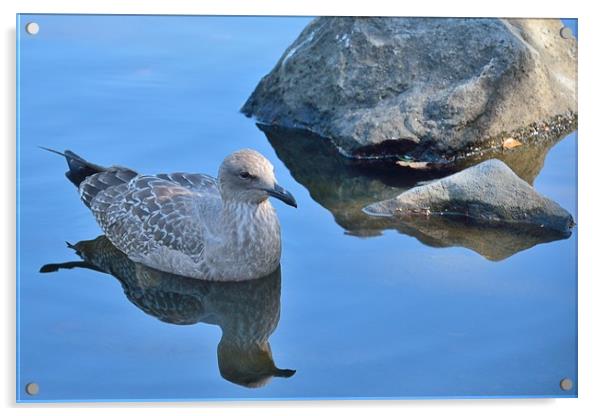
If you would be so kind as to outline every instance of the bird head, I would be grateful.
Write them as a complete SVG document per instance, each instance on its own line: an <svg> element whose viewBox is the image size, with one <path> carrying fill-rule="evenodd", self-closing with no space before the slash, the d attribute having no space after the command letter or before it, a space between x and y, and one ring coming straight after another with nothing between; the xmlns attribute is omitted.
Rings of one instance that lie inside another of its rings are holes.
<svg viewBox="0 0 602 416"><path fill-rule="evenodd" d="M262 155L258 152L250 149L244 149L233 153L224 159L220 167L219 172L218 179L221 195L224 200L233 200L242 202L258 204L266 200L269 196L276 198L293 207L298 207L293 195L278 184L275 177L273 165Z"/></svg>

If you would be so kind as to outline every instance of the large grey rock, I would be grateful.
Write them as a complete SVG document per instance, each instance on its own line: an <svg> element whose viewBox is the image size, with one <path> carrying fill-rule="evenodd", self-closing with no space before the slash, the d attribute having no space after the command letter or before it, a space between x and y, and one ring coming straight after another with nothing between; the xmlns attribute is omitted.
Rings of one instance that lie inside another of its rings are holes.
<svg viewBox="0 0 602 416"><path fill-rule="evenodd" d="M305 129L331 139L343 155L354 158L395 156L418 161L449 163L468 155L478 154L485 149L499 147L508 136L523 142L540 136L563 135L576 127L576 40L571 36L561 35L562 22L552 19L333 18L321 17L312 21L283 55L271 72L263 78L241 110L264 124Z"/></svg>
<svg viewBox="0 0 602 416"><path fill-rule="evenodd" d="M524 225L549 229L564 234L570 234L570 229L575 225L572 216L555 202L541 195L531 186L516 175L509 167L499 160L491 159L470 168L431 183L413 188L393 198L368 205L364 210L369 215L396 217L403 222L405 218L411 218L417 216L443 216L449 218L459 217L469 219L479 224L501 225L506 224L513 226Z"/></svg>

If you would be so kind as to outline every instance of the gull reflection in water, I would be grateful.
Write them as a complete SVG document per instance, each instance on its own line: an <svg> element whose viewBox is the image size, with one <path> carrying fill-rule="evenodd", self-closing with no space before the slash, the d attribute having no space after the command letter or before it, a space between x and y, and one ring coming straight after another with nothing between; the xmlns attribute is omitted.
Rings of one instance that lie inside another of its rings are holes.
<svg viewBox="0 0 602 416"><path fill-rule="evenodd" d="M132 261L114 246L103 234L93 240L84 240L70 246L82 260L55 264L46 264L39 271L43 273L54 272L62 269L85 268L112 275L119 280L127 297L136 307L166 323L189 326L200 322L219 326L223 333L217 348L219 370L225 380L247 387L260 387L265 385L274 377L290 377L295 374L295 370L276 368L268 339L277 327L280 314L280 296L281 272L279 266L273 273L258 279L236 282L217 282L188 278L156 270Z"/></svg>

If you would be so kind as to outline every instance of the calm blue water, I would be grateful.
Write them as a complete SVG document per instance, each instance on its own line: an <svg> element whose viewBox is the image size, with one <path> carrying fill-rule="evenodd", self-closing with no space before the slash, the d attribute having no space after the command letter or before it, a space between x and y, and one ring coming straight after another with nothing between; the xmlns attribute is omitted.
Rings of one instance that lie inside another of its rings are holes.
<svg viewBox="0 0 602 416"><path fill-rule="evenodd" d="M576 230L569 239L538 245L495 263L464 247L433 248L391 229L372 239L349 236L333 219L333 215L310 197L308 190L294 180L261 131L238 111L257 83L311 19L306 18L192 17L97 17L91 16L22 16L19 26L20 82L19 211L18 400L92 400L461 396L572 396L576 395L577 362L576 311ZM79 260L63 243L94 239L101 231L63 174L66 165L61 158L38 149L37 145L73 150L98 163L127 165L146 173L181 171L216 173L223 156L242 147L253 147L273 161L279 182L297 197L298 210L275 201L284 232L279 325L269 340L276 365L298 370L292 378L275 378L263 388L250 389L228 382L219 373L215 350L222 334L219 327L202 323L190 326L169 325L145 314L126 298L119 283L111 276L86 269L63 270L46 275L38 272L42 264ZM534 186L576 216L576 134L572 134L551 149ZM21 27L32 19L42 27L37 37L26 36ZM575 389L564 393L558 383L564 376L575 380ZM25 395L24 386L31 381L41 385L38 396Z"/></svg>

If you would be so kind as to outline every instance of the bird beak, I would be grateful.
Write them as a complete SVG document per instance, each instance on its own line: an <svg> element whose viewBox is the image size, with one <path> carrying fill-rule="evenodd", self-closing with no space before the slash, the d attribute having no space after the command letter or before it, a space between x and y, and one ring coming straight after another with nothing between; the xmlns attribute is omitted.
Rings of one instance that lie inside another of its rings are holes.
<svg viewBox="0 0 602 416"><path fill-rule="evenodd" d="M291 193L276 183L272 189L264 189L269 195L274 197L282 201L286 204L297 208L297 204L295 199Z"/></svg>

